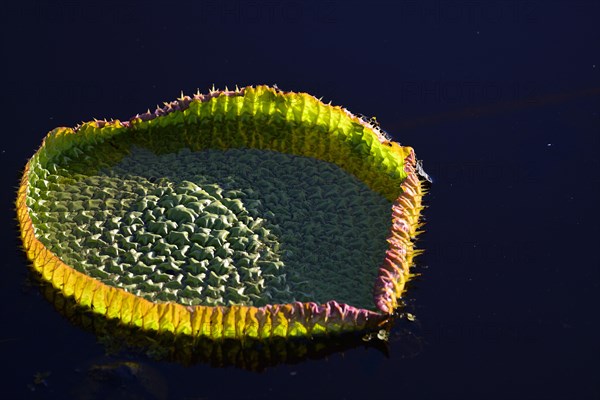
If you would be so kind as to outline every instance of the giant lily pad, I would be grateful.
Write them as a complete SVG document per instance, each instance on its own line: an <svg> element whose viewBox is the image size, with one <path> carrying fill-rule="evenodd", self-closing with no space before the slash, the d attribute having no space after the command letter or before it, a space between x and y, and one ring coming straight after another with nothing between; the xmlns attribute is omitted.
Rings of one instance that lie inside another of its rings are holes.
<svg viewBox="0 0 600 400"><path fill-rule="evenodd" d="M378 127L342 108L328 105L305 93L285 92L261 85L233 91L212 91L206 95L185 96L160 108L125 121L91 121L75 128L54 128L26 166L18 194L17 209L23 243L34 270L61 295L102 318L147 331L162 332L194 338L231 339L309 336L379 328L393 313L409 279L421 206L422 191L413 150L391 141Z"/></svg>

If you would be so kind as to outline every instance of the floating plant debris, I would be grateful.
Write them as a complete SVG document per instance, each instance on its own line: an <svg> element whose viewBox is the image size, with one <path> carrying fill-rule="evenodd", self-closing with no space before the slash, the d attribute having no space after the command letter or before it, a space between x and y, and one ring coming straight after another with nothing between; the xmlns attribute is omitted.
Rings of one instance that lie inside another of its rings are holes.
<svg viewBox="0 0 600 400"><path fill-rule="evenodd" d="M50 132L25 169L16 204L24 247L35 271L60 295L101 318L119 321L122 325L193 338L230 339L312 336L378 328L391 316L409 278L423 195L414 150L394 142L376 125L341 108L328 105L307 94L286 92L263 86L183 96L152 113L139 114L127 121L91 121L74 128L57 128Z"/></svg>

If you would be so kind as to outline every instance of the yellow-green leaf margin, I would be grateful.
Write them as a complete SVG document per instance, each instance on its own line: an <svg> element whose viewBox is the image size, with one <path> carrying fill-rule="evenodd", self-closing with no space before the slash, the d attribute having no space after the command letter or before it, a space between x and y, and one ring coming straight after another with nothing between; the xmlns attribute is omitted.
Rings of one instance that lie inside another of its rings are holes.
<svg viewBox="0 0 600 400"><path fill-rule="evenodd" d="M325 104L309 94L288 92L265 86L258 86L182 97L154 111L138 115L128 121L91 121L74 128L56 128L47 135L41 147L26 165L18 191L16 206L23 246L34 270L60 293L100 317L117 320L124 325L158 333L164 332L193 338L232 339L310 336L378 328L391 316L411 274L410 270L414 254L413 241L417 233L423 189L416 171L416 159L413 149L390 141L377 127L341 107ZM80 149L101 148L110 138L112 142L140 143L159 152L167 153L185 147L195 151L206 149L254 148L310 157L336 164L394 203L390 215L392 223L388 238L388 249L374 285L374 301L377 311L361 309L331 301L323 304L309 303L274 304L262 307L244 306L186 306L176 303L154 303L118 288L109 286L76 270L62 261L38 240L28 206L30 182L39 179L38 170L51 168L55 157L76 157Z"/></svg>

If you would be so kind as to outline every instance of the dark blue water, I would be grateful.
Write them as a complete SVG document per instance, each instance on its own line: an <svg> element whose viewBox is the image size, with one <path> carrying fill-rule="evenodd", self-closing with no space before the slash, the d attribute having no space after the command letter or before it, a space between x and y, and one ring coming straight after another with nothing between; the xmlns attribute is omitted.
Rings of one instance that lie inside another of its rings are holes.
<svg viewBox="0 0 600 400"><path fill-rule="evenodd" d="M0 349L4 366L0 379L4 398L62 399L141 398L200 399L340 398L357 399L390 397L422 399L596 399L600 397L600 324L597 310L600 290L599 219L600 77L600 6L594 1L410 1L369 3L326 1L317 4L288 0L260 2L121 3L114 1L81 5L73 2L25 1L2 9L3 99L3 134L0 146L3 209ZM96 118L126 118L198 88L205 92L213 85L277 84L281 89L308 92L357 113L377 117L383 128L403 144L413 146L435 182L427 198L426 229L418 244L427 251L419 258L416 270L422 274L410 287L407 304L416 322L398 321L387 348L361 346L290 364L275 364L258 373L234 367L219 368L203 362L189 367L127 354L106 355L107 347L92 333L70 323L47 302L28 275L27 262L19 248L13 205L20 172L49 129ZM137 362L137 372L123 362Z"/></svg>

